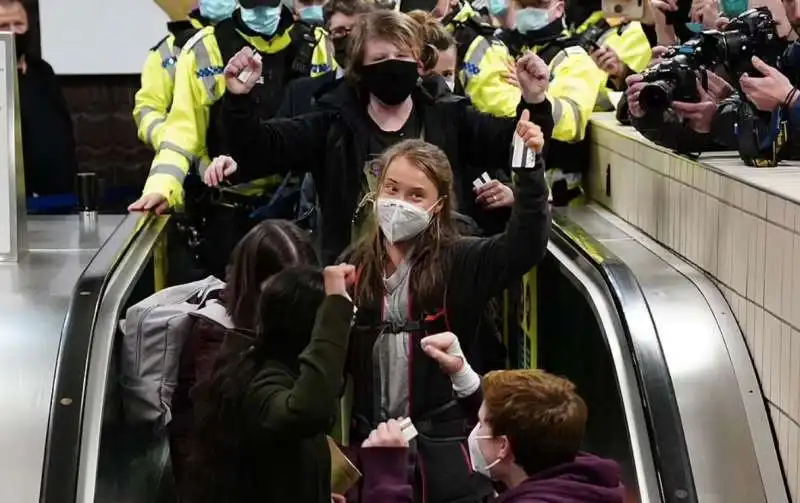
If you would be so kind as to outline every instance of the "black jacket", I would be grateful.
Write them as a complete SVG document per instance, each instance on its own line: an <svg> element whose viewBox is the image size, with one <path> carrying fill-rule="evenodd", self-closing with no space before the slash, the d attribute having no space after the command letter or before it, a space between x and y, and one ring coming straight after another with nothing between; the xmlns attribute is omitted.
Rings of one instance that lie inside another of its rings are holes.
<svg viewBox="0 0 800 503"><path fill-rule="evenodd" d="M60 86L53 69L46 61L34 56L26 55L27 69L25 73L18 72L19 85L19 98L26 193L30 197L33 193L40 195L69 194L75 192L76 175L78 168L73 122Z"/></svg>
<svg viewBox="0 0 800 503"><path fill-rule="evenodd" d="M237 178L243 181L269 174L306 171L313 173L324 218L322 237L323 260L328 264L347 247L351 240L351 221L363 191L363 168L368 159L368 120L364 98L350 85L346 83L318 100L319 111L296 118L259 121L252 111L247 96L225 94L225 120L231 140L231 155L239 161L240 171ZM509 165L510 146L517 120L507 118L497 118L478 112L464 100L451 95L438 99L422 86L413 93L415 112L422 120L425 140L442 148L447 155L453 168L456 187L460 187L463 179L471 183L483 170L469 170L468 166L488 166ZM535 106L520 103L531 111L531 120L542 127L546 138L551 136L553 125L549 101ZM242 167L261 166L260 170L242 171Z"/></svg>
<svg viewBox="0 0 800 503"><path fill-rule="evenodd" d="M311 113L317 110L316 106L316 102L320 95L335 88L339 83L339 79L337 79L337 72L332 71L317 77L304 77L291 81L288 85L280 106L275 117L280 117L289 118Z"/></svg>
<svg viewBox="0 0 800 503"><path fill-rule="evenodd" d="M415 472L417 501L421 501L420 491L426 493L426 503L476 502L491 489L482 478L471 475L465 439L475 421L472 412L466 413L463 407L454 407L451 384L434 360L427 357L421 348L420 340L427 335L449 330L458 335L467 359L474 362L480 355L476 354L477 331L488 301L535 266L545 256L550 224L548 190L541 167L537 171L517 173L516 200L506 232L490 238L462 237L440 251L446 256L442 273L446 287L444 297L433 305L427 305L410 291L409 334L409 403L410 417L422 435L416 445L419 461ZM351 441L360 442L380 419L373 360L373 349L382 328L382 305L366 306L360 305L348 356L348 371L354 384Z"/></svg>

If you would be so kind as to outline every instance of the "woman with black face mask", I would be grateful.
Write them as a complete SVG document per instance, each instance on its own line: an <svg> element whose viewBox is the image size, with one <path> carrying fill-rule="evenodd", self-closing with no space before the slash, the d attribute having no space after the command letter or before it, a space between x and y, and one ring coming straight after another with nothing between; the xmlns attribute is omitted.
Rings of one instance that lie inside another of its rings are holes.
<svg viewBox="0 0 800 503"><path fill-rule="evenodd" d="M319 111L292 119L278 119L262 122L253 115L246 95L255 84L262 62L247 48L230 60L225 70L227 86L225 119L232 141L232 155L241 165L251 165L244 159L251 159L262 171L235 174L239 182L260 177L268 173L311 172L316 182L324 220L322 230L322 254L325 263L331 263L357 235L354 224L363 195L373 189L377 177L369 162L389 147L405 139L421 138L443 149L453 167L457 188L481 176L483 169L470 170L468 166L509 166L510 143L518 119L494 117L477 112L466 101L420 84L420 57L422 50L419 25L407 15L392 11L376 11L361 18L351 34L350 55L345 77L346 83L318 100ZM549 71L532 58L521 58L517 68L524 76L521 83L523 99L518 110L528 109L532 122L541 126L546 140L550 137L553 125L550 102L542 98L549 82ZM205 182L214 186L232 172L221 168L205 172ZM458 194L459 199L474 195ZM434 83L444 85L439 78Z"/></svg>
<svg viewBox="0 0 800 503"><path fill-rule="evenodd" d="M226 340L210 380L199 385L194 393L197 415L193 477L198 490L194 503L300 502L305 503L331 503L331 464L326 432L333 427L354 310L347 291L352 288L355 278L355 267L343 264L319 270L305 265L286 269L267 279L260 294L257 328L253 337L233 332Z"/></svg>

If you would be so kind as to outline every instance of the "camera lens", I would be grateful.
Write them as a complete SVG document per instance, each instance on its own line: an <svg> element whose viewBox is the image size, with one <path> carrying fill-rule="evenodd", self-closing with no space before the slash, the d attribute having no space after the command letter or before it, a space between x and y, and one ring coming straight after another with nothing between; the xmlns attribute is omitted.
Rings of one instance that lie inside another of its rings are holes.
<svg viewBox="0 0 800 503"><path fill-rule="evenodd" d="M662 111L668 107L672 101L673 93L675 89L675 84L671 82L661 80L654 82L645 84L640 92L639 99L639 103L645 110Z"/></svg>

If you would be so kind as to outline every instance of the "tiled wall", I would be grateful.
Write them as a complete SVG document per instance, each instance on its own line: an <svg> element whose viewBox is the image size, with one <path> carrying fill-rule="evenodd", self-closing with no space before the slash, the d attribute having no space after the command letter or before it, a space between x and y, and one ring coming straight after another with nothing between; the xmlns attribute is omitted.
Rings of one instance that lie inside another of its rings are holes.
<svg viewBox="0 0 800 503"><path fill-rule="evenodd" d="M632 130L618 126L609 117L592 126L592 169L588 183L592 198L714 277L729 303L747 340L768 404L793 501L800 502L800 205L743 183L734 176L745 167L729 154L721 154L702 161L719 167L711 169L653 146ZM769 173L761 171L760 176L788 176L800 182L800 168L788 167Z"/></svg>

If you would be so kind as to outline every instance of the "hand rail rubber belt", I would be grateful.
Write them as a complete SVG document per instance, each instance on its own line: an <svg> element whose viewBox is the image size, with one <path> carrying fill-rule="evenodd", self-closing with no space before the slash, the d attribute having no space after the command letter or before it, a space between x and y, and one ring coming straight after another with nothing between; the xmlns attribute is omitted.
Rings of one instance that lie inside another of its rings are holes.
<svg viewBox="0 0 800 503"><path fill-rule="evenodd" d="M574 258L577 254L592 264L602 277L621 318L631 350L633 361L649 432L652 453L661 486L662 495L664 503L694 503L698 501L689 455L678 406L669 370L656 333L655 340L643 340L655 332L649 330L635 331L626 315L625 305L631 301L642 304L650 317L649 308L636 278L627 265L592 236L566 218L554 214L551 241ZM633 337L631 331L637 332Z"/></svg>
<svg viewBox="0 0 800 503"><path fill-rule="evenodd" d="M62 331L58 355L44 457L44 463L40 494L40 503L70 503L76 500L77 481L87 368L97 314L107 284L121 259L137 236L155 220L150 214L128 214L94 256L77 281L71 299Z"/></svg>

